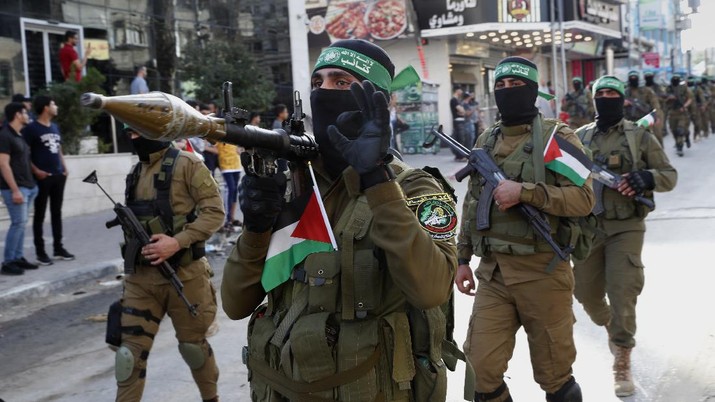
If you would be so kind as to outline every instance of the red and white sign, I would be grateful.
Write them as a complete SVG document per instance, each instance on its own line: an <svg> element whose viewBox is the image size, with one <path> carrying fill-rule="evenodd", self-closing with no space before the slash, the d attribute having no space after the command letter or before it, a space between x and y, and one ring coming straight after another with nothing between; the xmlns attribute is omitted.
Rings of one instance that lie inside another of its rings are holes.
<svg viewBox="0 0 715 402"><path fill-rule="evenodd" d="M660 66L660 57L658 53L654 52L646 52L642 54L642 57L645 65L655 68L659 68Z"/></svg>

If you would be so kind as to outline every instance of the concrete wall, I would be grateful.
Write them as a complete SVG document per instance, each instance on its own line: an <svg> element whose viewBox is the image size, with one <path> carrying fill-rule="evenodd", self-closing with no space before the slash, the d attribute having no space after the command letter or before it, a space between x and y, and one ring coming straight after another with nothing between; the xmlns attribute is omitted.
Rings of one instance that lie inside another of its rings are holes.
<svg viewBox="0 0 715 402"><path fill-rule="evenodd" d="M133 164L137 162L137 157L129 153L121 153L119 154L83 155L65 156L69 176L65 189L63 208L63 217L67 217L95 212L111 208L112 204L98 186L81 182L84 178L96 169L99 182L115 201L124 203L125 178ZM7 230L9 223L6 207L0 208L0 230ZM49 223L49 206L45 220ZM31 209L31 214L35 213Z"/></svg>

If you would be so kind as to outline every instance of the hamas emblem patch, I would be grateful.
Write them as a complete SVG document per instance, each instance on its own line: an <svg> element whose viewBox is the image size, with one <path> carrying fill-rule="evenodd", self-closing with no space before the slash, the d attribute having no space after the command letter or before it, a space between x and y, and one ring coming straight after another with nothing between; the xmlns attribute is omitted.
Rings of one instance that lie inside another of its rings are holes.
<svg viewBox="0 0 715 402"><path fill-rule="evenodd" d="M452 198L446 193L437 194L419 197L411 198L407 200L408 206L416 206L416 216L421 225L430 235L434 240L446 240L455 237L457 224L457 216L454 209L449 202Z"/></svg>

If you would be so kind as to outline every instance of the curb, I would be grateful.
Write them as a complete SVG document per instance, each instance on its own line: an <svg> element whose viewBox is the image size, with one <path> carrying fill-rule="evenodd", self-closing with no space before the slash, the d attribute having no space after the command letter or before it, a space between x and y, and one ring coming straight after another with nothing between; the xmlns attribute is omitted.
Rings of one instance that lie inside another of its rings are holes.
<svg viewBox="0 0 715 402"><path fill-rule="evenodd" d="M61 277L55 278L49 281L39 281L14 288L0 294L0 312L28 301L47 297L53 294L61 293L69 289L84 285L109 276L113 277L123 272L123 259L113 259L86 266L82 268L66 272Z"/></svg>

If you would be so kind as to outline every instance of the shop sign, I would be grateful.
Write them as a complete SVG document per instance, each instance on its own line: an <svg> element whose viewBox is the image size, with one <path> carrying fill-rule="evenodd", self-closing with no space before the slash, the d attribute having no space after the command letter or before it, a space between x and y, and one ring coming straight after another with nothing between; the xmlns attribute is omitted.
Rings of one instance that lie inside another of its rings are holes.
<svg viewBox="0 0 715 402"><path fill-rule="evenodd" d="M500 3L499 22L540 22L540 0L502 0Z"/></svg>
<svg viewBox="0 0 715 402"><path fill-rule="evenodd" d="M480 5L486 0L415 0L413 2L418 19L418 25L421 30L437 29L477 24L488 21L483 18L483 7Z"/></svg>
<svg viewBox="0 0 715 402"><path fill-rule="evenodd" d="M309 47L322 47L338 40L347 39L384 40L393 39L405 34L408 27L408 20L405 0L379 0L370 2L351 0L306 0L306 8L308 17Z"/></svg>
<svg viewBox="0 0 715 402"><path fill-rule="evenodd" d="M645 65L648 66L655 68L659 68L660 66L660 56L658 53L654 52L646 52L642 54L642 57Z"/></svg>

